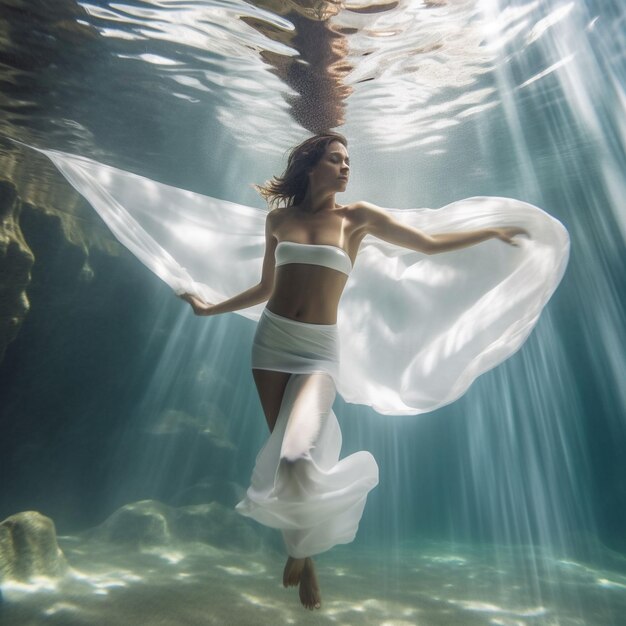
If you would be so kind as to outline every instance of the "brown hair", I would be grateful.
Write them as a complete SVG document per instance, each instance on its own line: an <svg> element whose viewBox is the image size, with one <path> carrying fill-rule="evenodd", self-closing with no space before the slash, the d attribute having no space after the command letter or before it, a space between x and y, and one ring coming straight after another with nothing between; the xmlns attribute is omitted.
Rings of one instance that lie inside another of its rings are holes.
<svg viewBox="0 0 626 626"><path fill-rule="evenodd" d="M263 185L254 185L255 189L265 198L272 209L280 204L288 207L301 203L305 196L308 186L308 171L320 161L330 143L337 141L347 147L347 139L339 133L329 131L312 136L293 148L289 154L286 171L279 177L274 176Z"/></svg>

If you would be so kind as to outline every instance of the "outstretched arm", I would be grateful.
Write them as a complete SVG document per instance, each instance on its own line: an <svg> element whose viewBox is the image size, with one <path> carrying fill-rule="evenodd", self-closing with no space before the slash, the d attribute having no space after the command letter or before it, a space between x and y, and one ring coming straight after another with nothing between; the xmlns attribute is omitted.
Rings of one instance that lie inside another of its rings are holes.
<svg viewBox="0 0 626 626"><path fill-rule="evenodd" d="M275 262L275 250L277 243L273 233L271 212L266 218L265 229L265 236L266 242L261 279L258 284L218 304L212 304L204 302L198 297L188 293L182 294L180 298L190 303L196 315L207 316L244 309L267 300L272 292L274 282Z"/></svg>
<svg viewBox="0 0 626 626"><path fill-rule="evenodd" d="M516 247L518 243L513 240L514 236L522 234L530 237L529 233L521 227L495 227L470 231L436 234L430 235L416 228L398 222L390 213L375 205L365 202L360 202L358 206L359 219L366 234L370 234L390 243L430 255L471 246L492 238L497 238Z"/></svg>

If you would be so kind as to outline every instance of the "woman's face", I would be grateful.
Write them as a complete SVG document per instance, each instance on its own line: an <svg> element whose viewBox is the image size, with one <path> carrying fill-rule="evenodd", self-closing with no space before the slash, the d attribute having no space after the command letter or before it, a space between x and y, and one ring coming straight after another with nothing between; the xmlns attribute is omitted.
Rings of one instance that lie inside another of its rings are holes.
<svg viewBox="0 0 626 626"><path fill-rule="evenodd" d="M338 141L333 141L327 146L324 154L321 159L313 169L309 172L309 182L313 190L330 190L338 192L345 191L348 181L350 169L349 164L349 155L346 147Z"/></svg>

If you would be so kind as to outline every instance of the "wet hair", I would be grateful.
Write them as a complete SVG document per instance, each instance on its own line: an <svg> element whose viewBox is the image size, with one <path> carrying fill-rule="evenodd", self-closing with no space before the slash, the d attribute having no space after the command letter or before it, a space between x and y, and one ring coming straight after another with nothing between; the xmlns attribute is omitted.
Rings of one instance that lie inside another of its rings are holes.
<svg viewBox="0 0 626 626"><path fill-rule="evenodd" d="M293 148L289 154L286 171L279 177L274 176L263 185L254 185L255 189L265 198L271 209L282 205L287 207L300 204L304 199L308 186L308 173L310 169L317 165L325 153L327 146L336 140L346 147L348 143L346 138L339 133L329 131L312 136Z"/></svg>

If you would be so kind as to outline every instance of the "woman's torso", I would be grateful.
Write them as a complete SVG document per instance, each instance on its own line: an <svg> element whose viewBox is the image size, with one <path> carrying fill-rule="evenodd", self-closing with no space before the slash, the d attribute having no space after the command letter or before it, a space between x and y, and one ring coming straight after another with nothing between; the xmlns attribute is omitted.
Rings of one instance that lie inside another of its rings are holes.
<svg viewBox="0 0 626 626"><path fill-rule="evenodd" d="M273 291L266 305L270 311L279 315L307 323L328 324L336 324L338 305L348 278L347 274L325 266L301 263L290 263L277 266L275 270ZM322 211L316 214L306 214L292 207L278 209L272 213L272 232L276 243L288 241L306 244L322 244L334 246L345 251L354 265L360 243L364 235L359 227L353 205Z"/></svg>

